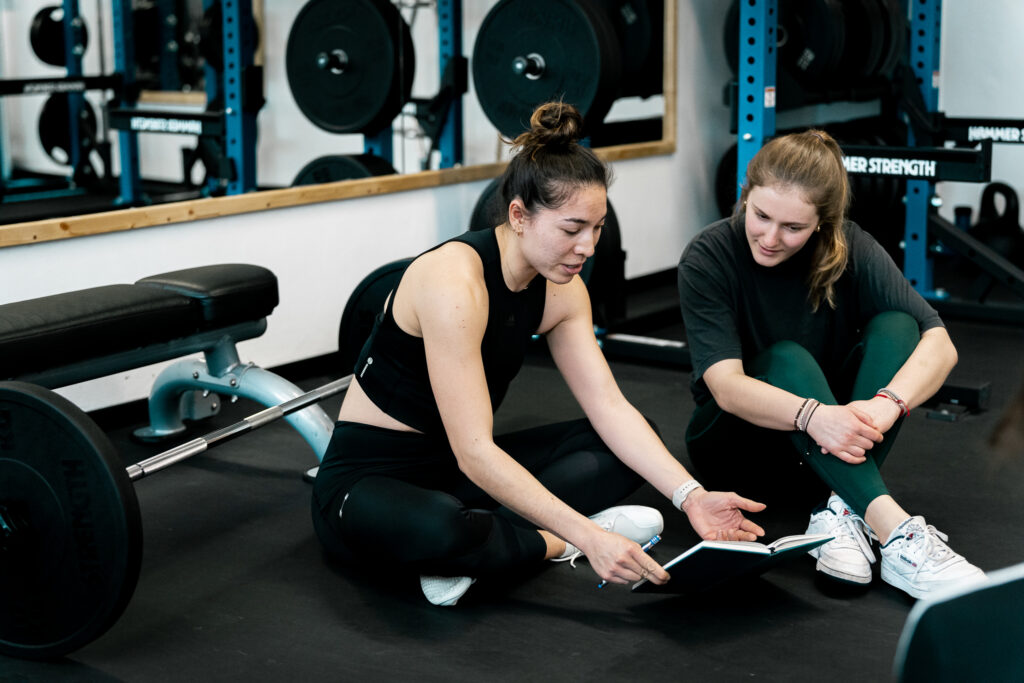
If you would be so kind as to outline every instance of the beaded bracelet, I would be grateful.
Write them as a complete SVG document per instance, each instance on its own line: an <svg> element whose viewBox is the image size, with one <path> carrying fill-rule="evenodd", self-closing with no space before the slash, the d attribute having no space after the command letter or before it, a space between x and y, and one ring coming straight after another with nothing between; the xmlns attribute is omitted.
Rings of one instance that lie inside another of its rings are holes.
<svg viewBox="0 0 1024 683"><path fill-rule="evenodd" d="M691 479L679 486L673 493L672 498L673 506L677 509L681 509L689 494L694 490L701 487L701 484L695 479Z"/></svg>
<svg viewBox="0 0 1024 683"><path fill-rule="evenodd" d="M808 404L812 399L807 397L803 402L796 414L793 421L793 425L795 430L799 430L800 417L806 408Z"/></svg>
<svg viewBox="0 0 1024 683"><path fill-rule="evenodd" d="M820 406L820 402L815 400L812 406L809 408L803 421L803 426L801 430L802 431L806 432L812 417L817 408Z"/></svg>
<svg viewBox="0 0 1024 683"><path fill-rule="evenodd" d="M891 390L887 388L881 388L876 391L875 397L884 397L889 399L896 403L900 409L901 417L905 416L909 414L909 409L905 401Z"/></svg>
<svg viewBox="0 0 1024 683"><path fill-rule="evenodd" d="M821 403L813 398L806 398L794 418L794 429L805 432L811 416L816 409Z"/></svg>

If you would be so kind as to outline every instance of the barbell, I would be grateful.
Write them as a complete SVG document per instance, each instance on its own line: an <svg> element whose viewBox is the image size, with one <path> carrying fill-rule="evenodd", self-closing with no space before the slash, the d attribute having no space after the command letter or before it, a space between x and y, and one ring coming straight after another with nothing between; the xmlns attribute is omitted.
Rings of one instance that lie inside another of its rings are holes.
<svg viewBox="0 0 1024 683"><path fill-rule="evenodd" d="M111 441L89 416L74 404L49 389L18 381L0 382L0 615L0 653L21 658L40 659L64 656L103 635L123 613L137 585L142 555L142 527L139 507L132 483L136 481L346 390L351 382L351 374L125 468Z"/></svg>

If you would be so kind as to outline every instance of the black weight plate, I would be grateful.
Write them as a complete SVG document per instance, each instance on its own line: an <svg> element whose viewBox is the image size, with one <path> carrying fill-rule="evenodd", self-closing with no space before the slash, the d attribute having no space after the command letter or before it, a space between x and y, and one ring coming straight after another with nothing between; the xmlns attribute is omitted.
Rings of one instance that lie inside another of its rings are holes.
<svg viewBox="0 0 1024 683"><path fill-rule="evenodd" d="M40 113L38 124L38 135L44 150L57 163L66 164L70 163L72 146L69 117L69 95L65 93L54 93L47 99ZM81 147L87 151L92 149L96 144L97 126L97 118L96 113L89 101L83 98L79 131Z"/></svg>
<svg viewBox="0 0 1024 683"><path fill-rule="evenodd" d="M507 220L506 212L499 191L501 176L492 180L485 188L475 203L470 219L469 230L474 231L486 230L501 224Z"/></svg>
<svg viewBox="0 0 1024 683"><path fill-rule="evenodd" d="M406 268L413 259L405 258L388 263L376 269L362 280L356 287L346 303L339 326L339 348L338 353L341 371L345 373L353 372L356 360L371 332L376 316L381 312L389 294L397 285Z"/></svg>
<svg viewBox="0 0 1024 683"><path fill-rule="evenodd" d="M644 79L650 53L654 43L663 40L661 35L654 36L652 32L652 20L646 0L596 0L596 4L604 10L610 21L619 43L622 62L622 84L624 88L636 81Z"/></svg>
<svg viewBox="0 0 1024 683"><path fill-rule="evenodd" d="M738 148L734 142L723 155L719 162L716 170L715 189L716 205L721 217L731 216L737 201L737 164Z"/></svg>
<svg viewBox="0 0 1024 683"><path fill-rule="evenodd" d="M905 11L901 0L877 0L882 9L885 19L882 23L884 38L884 45L883 54L877 70L877 74L886 78L890 77L903 56L907 38L908 25Z"/></svg>
<svg viewBox="0 0 1024 683"><path fill-rule="evenodd" d="M45 388L21 382L0 382L0 504L18 528L8 537L0 568L0 653L25 658L57 658L83 646L104 634L122 613L136 587L142 556L142 529L138 505L132 484L111 443L93 421L72 403Z"/></svg>
<svg viewBox="0 0 1024 683"><path fill-rule="evenodd" d="M288 82L297 105L306 117L317 126L332 133L376 133L390 125L410 96L415 67L415 53L409 29L398 10L388 0L311 0L299 13L290 31L286 51L286 67ZM335 61L335 55L343 54L347 62Z"/></svg>
<svg viewBox="0 0 1024 683"><path fill-rule="evenodd" d="M863 81L877 73L885 48L886 34L884 23L888 20L877 0L846 0L843 6L844 12L846 32L843 52L838 71L846 78L853 82Z"/></svg>
<svg viewBox="0 0 1024 683"><path fill-rule="evenodd" d="M845 22L843 9L838 0L781 0L779 4L779 16L777 32L779 62L806 86L814 88L835 87L844 85L833 81L838 76L838 68L845 46Z"/></svg>
<svg viewBox="0 0 1024 683"><path fill-rule="evenodd" d="M485 17L478 32L473 51L473 77L477 96L486 115L499 132L508 137L514 137L528 129L530 116L536 107L545 102L559 100L575 105L589 125L600 124L618 93L622 70L621 51L610 21L605 13L585 0L501 0ZM517 59L528 58L538 54L544 63L543 72L536 79L516 72L512 67Z"/></svg>
<svg viewBox="0 0 1024 683"><path fill-rule="evenodd" d="M739 30L740 10L738 0L733 0L728 9L723 27L723 46L728 65L733 75L738 74L739 68Z"/></svg>
<svg viewBox="0 0 1024 683"><path fill-rule="evenodd" d="M34 53L42 62L55 66L66 67L66 55L63 19L63 9L59 6L48 6L41 9L34 15L30 28L30 43ZM81 27L81 34L83 51L88 45L88 31L84 22Z"/></svg>
<svg viewBox="0 0 1024 683"><path fill-rule="evenodd" d="M378 156L370 154L360 155L328 155L317 158L305 165L298 173L291 186L319 184L344 180L394 174L397 172L388 161Z"/></svg>

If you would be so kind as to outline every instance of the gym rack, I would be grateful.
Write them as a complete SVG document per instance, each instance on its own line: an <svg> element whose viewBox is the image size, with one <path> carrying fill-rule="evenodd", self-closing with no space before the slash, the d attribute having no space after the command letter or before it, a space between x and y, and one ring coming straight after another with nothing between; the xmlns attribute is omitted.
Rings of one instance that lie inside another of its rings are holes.
<svg viewBox="0 0 1024 683"><path fill-rule="evenodd" d="M184 155L186 175L197 157L202 160L208 174L202 193L237 195L256 189L256 117L263 104L262 69L254 64L255 49L253 12L250 0L203 0L204 13L215 3L220 3L222 64L218 71L208 64L205 68L208 111L188 114L139 108L137 95L128 95L110 109L111 126L118 129L120 163L120 202L132 206L149 202L142 192L139 165L138 133L145 132L198 135L198 144L193 153ZM126 93L132 93L135 77L135 52L131 0L113 0L114 50L115 70L124 75Z"/></svg>
<svg viewBox="0 0 1024 683"><path fill-rule="evenodd" d="M935 195L935 182L942 180L985 182L991 180L992 143L1024 143L1024 120L948 118L938 111L938 78L940 71L941 0L920 0L909 5L903 0L904 13L909 15L909 57L900 99L901 112L910 123L908 144L906 148L844 146L848 172L906 178L903 272L912 286L940 311L971 318L1024 321L1024 308L953 301L945 290L933 287L933 246L929 240L929 231L951 249L963 255L1024 297L1024 272L980 242L937 215L938 199ZM738 91L736 124L738 139L736 193L743 184L746 166L767 139L775 134L777 0L752 0L740 3ZM926 147L952 140L963 148ZM903 163L886 165L886 159Z"/></svg>
<svg viewBox="0 0 1024 683"><path fill-rule="evenodd" d="M85 77L83 69L86 36L84 25L80 15L78 0L62 0L62 30L65 76L60 77L0 80L0 96L44 94L66 94L68 106L68 164L71 170L70 175L65 181L55 184L39 178L27 178L19 179L0 177L0 202L28 201L82 194L85 190L79 185L95 178L95 173L88 158L91 147L99 149L106 165L105 171L109 172L109 151L100 140L89 140L87 145L82 128L82 115L87 105L83 94L89 90L121 90L123 80L117 75Z"/></svg>

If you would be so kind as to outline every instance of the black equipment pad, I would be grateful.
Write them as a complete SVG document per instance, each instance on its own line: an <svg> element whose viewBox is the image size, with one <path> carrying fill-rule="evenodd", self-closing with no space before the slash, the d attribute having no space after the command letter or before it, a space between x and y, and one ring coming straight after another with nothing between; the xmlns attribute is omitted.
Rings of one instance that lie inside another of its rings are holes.
<svg viewBox="0 0 1024 683"><path fill-rule="evenodd" d="M0 306L0 378L16 377L32 371L137 347L167 339L184 336L196 330L196 315L189 300L175 293L141 288L128 285L110 285L7 304Z"/></svg>
<svg viewBox="0 0 1024 683"><path fill-rule="evenodd" d="M126 367L134 367L191 353L192 347L177 354L167 343L244 323L260 321L270 314L279 302L276 277L267 268L245 264L221 264L170 272L145 278L132 285L110 285L0 305L0 379L27 378L38 372L154 347L154 357L137 356L140 362ZM242 331L235 331L235 341L262 334L261 328L241 337ZM75 382L107 373L85 376L76 376ZM60 385L33 379L48 386Z"/></svg>
<svg viewBox="0 0 1024 683"><path fill-rule="evenodd" d="M276 276L269 270L263 267L249 264L220 264L180 270L151 276L136 281L136 285L158 287L190 298L199 304L203 321L218 326L263 318L269 315L279 302Z"/></svg>
<svg viewBox="0 0 1024 683"><path fill-rule="evenodd" d="M111 443L94 422L72 403L45 388L19 382L0 382L0 597L0 653L26 658L56 658L79 648L103 634L121 614L134 592L139 573L142 553L142 528L137 499L130 481Z"/></svg>

